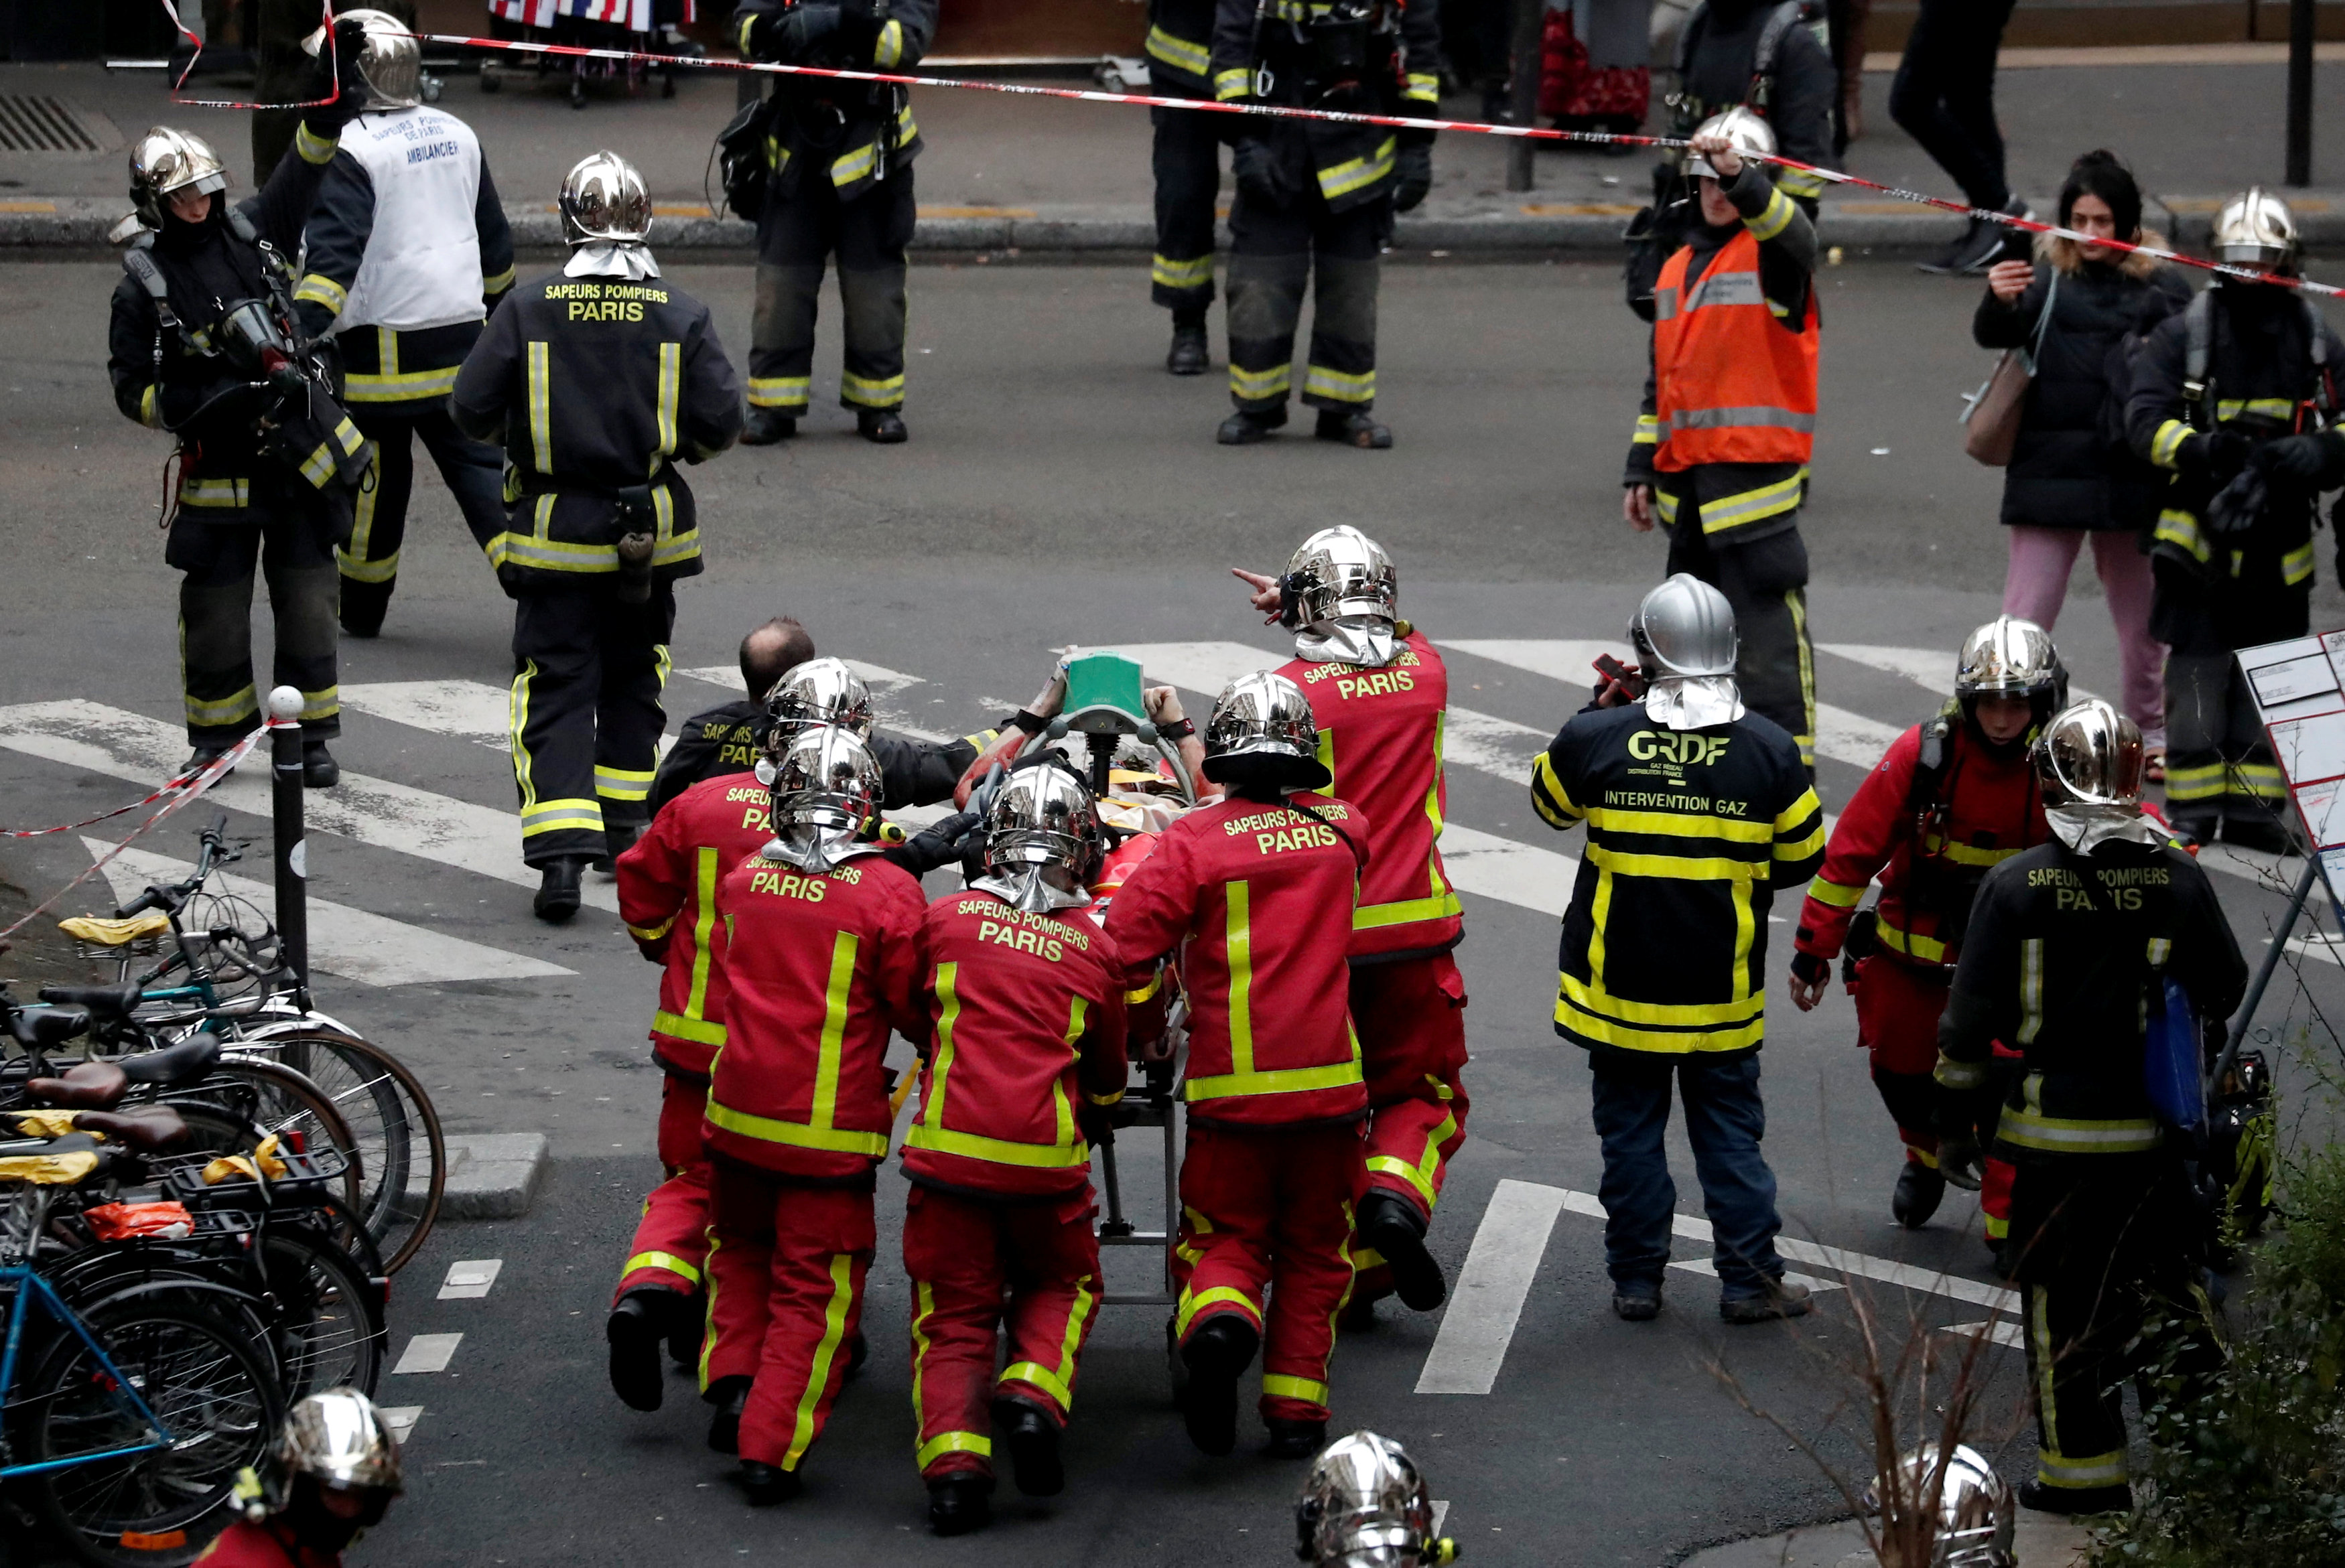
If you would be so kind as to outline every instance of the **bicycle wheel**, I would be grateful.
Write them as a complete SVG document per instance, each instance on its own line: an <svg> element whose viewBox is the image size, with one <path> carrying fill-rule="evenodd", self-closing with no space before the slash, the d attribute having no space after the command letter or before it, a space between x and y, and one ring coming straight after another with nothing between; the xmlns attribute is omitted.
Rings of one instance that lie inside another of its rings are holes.
<svg viewBox="0 0 2345 1568"><path fill-rule="evenodd" d="M217 1114L208 1120L217 1123L221 1115L239 1119L264 1136L274 1134L291 1149L307 1152L330 1148L342 1156L347 1167L338 1185L340 1196L358 1211L365 1180L363 1153L354 1134L331 1101L308 1077L276 1061L233 1056L224 1057L205 1077L193 1083L163 1087L151 1098L185 1111L189 1105L210 1108ZM212 1154L249 1153L249 1142L228 1147L194 1146Z"/></svg>
<svg viewBox="0 0 2345 1568"><path fill-rule="evenodd" d="M271 1368L242 1330L192 1305L149 1297L98 1310L84 1320L105 1348L113 1371L76 1335L54 1341L21 1386L26 1454L32 1463L91 1456L147 1442L146 1422L119 1391L124 1383L137 1391L172 1440L166 1447L109 1459L93 1458L31 1478L36 1505L77 1557L100 1568L173 1568L191 1562L230 1517L231 1496L241 1471L260 1463L282 1421L285 1408Z"/></svg>
<svg viewBox="0 0 2345 1568"><path fill-rule="evenodd" d="M386 1335L375 1290L362 1270L322 1231L275 1223L262 1239L261 1262L279 1314L271 1327L283 1392L289 1405L310 1393L347 1385L372 1396L381 1375Z"/></svg>
<svg viewBox="0 0 2345 1568"><path fill-rule="evenodd" d="M444 1135L428 1094L413 1072L381 1047L345 1032L320 1027L232 1043L236 1057L265 1055L308 1076L345 1118L364 1160L365 1175L355 1208L383 1253L387 1269L394 1272L420 1249L436 1220L442 1204L447 1165Z"/></svg>

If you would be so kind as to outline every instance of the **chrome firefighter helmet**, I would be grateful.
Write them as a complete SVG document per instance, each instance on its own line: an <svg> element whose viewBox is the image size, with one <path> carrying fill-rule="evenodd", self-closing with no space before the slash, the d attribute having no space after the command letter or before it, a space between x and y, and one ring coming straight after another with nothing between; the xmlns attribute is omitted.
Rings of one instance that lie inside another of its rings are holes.
<svg viewBox="0 0 2345 1568"><path fill-rule="evenodd" d="M2101 699L2089 699L2064 709L2048 723L2034 749L2034 764L2048 808L2074 806L2112 806L2137 809L2140 801L2145 753L2142 736L2134 722Z"/></svg>
<svg viewBox="0 0 2345 1568"><path fill-rule="evenodd" d="M208 142L197 136L168 126L154 126L134 143L128 159L129 196L138 218L148 229L162 231L170 197L179 193L209 194L222 191L229 182L226 168Z"/></svg>
<svg viewBox="0 0 2345 1568"><path fill-rule="evenodd" d="M809 726L828 724L843 728L867 739L873 727L873 703L867 683L842 659L821 657L804 661L788 671L766 696L766 710L769 725L766 744L768 755L777 755L793 736Z"/></svg>
<svg viewBox="0 0 2345 1568"><path fill-rule="evenodd" d="M1091 790L1072 767L1054 759L1012 771L994 794L982 819L984 873L972 885L997 893L1020 910L1037 914L1089 904L1089 887L1102 860L1105 842Z"/></svg>
<svg viewBox="0 0 2345 1568"><path fill-rule="evenodd" d="M2221 207L2211 228L2210 244L2218 260L2269 268L2284 265L2294 260L2300 236L2297 220L2287 202L2257 185L2235 196Z"/></svg>
<svg viewBox="0 0 2345 1568"><path fill-rule="evenodd" d="M1315 1459L1295 1505L1296 1557L1316 1568L1432 1568L1455 1557L1454 1543L1435 1537L1433 1509L1426 1482L1400 1444L1370 1431L1360 1430L1331 1444Z"/></svg>
<svg viewBox="0 0 2345 1568"><path fill-rule="evenodd" d="M877 846L866 841L866 833L878 817L884 794L880 768L861 738L843 728L823 725L801 731L757 765L756 774L771 792L770 820L775 838L760 852L765 855L811 872L825 872L853 855L873 852Z"/></svg>
<svg viewBox="0 0 2345 1568"><path fill-rule="evenodd" d="M367 90L365 110L393 110L418 106L422 101L421 46L406 25L387 12L367 7L339 12L334 22L358 22L363 33L363 43L356 66ZM322 25L303 39L303 50L314 57L327 48L327 29Z"/></svg>
<svg viewBox="0 0 2345 1568"><path fill-rule="evenodd" d="M564 177L558 198L565 243L574 248L589 244L641 244L646 240L653 217L649 190L636 167L614 152L600 149L577 162Z"/></svg>
<svg viewBox="0 0 2345 1568"><path fill-rule="evenodd" d="M2005 614L1975 629L1964 641L1957 663L1954 693L1966 717L1972 713L1979 699L1991 695L2025 697L2030 703L2035 725L2040 726L2066 704L2066 674L2050 634L2037 623Z"/></svg>
<svg viewBox="0 0 2345 1568"><path fill-rule="evenodd" d="M1628 632L1647 681L1680 677L1731 676L1735 673L1739 639L1731 606L1721 591L1687 572L1677 572L1646 594L1629 625Z"/></svg>
<svg viewBox="0 0 2345 1568"><path fill-rule="evenodd" d="M1725 136L1741 155L1763 157L1776 154L1778 143L1768 122L1751 107L1739 103L1700 123L1692 133L1697 137L1714 134ZM1700 153L1687 152L1684 167L1688 176L1719 177L1711 164Z"/></svg>
<svg viewBox="0 0 2345 1568"><path fill-rule="evenodd" d="M1957 1445L1944 1465L1930 1568L2014 1568L2015 1512L2013 1491L1979 1452L1966 1445ZM1938 1464L1938 1445L1926 1443L1899 1460L1897 1478L1868 1487L1864 1504L1876 1514L1883 1511L1883 1492L1917 1504L1926 1500L1931 1472Z"/></svg>
<svg viewBox="0 0 2345 1568"><path fill-rule="evenodd" d="M1350 616L1369 616L1390 622L1396 619L1397 577L1392 560L1381 545L1354 526L1339 525L1315 531L1294 551L1282 582L1282 622L1291 629L1314 626Z"/></svg>
<svg viewBox="0 0 2345 1568"><path fill-rule="evenodd" d="M248 1518L258 1520L283 1511L292 1502L296 1482L305 1480L328 1490L376 1493L378 1519L381 1505L404 1490L400 1451L379 1410L368 1396L354 1388L340 1387L307 1396L294 1405L269 1452L266 1481L247 1471L235 1493Z"/></svg>
<svg viewBox="0 0 2345 1568"><path fill-rule="evenodd" d="M1320 759L1318 730L1306 695L1290 678L1266 670L1236 677L1217 697L1205 728L1203 772L1209 779L1223 783L1246 775L1274 778L1282 788L1296 789L1320 788L1332 782L1332 775Z"/></svg>

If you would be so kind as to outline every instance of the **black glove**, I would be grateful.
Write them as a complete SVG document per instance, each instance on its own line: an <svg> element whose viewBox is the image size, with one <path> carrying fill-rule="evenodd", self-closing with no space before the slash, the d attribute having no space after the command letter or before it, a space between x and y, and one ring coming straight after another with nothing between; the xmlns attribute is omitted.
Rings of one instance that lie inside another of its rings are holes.
<svg viewBox="0 0 2345 1568"><path fill-rule="evenodd" d="M333 102L320 104L303 112L303 121L313 136L330 140L338 138L341 129L362 113L370 92L360 68L360 61L367 44L362 23L345 16L336 21L330 44L322 44L314 62L308 98L323 99L334 95L338 80L340 88Z"/></svg>
<svg viewBox="0 0 2345 1568"><path fill-rule="evenodd" d="M805 64L815 49L821 46L839 27L840 15L838 6L830 5L797 5L787 10L760 17L751 29L750 39L753 51L759 59L789 64Z"/></svg>
<svg viewBox="0 0 2345 1568"><path fill-rule="evenodd" d="M2260 472L2304 482L2318 481L2330 470L2340 452L2334 436L2325 433L2305 433L2277 439L2255 449L2250 460Z"/></svg>
<svg viewBox="0 0 2345 1568"><path fill-rule="evenodd" d="M1939 1170L1948 1183L1965 1191L1978 1192L1983 1183L1984 1153L1974 1136L1969 1133L1944 1134L1940 1136L1938 1152Z"/></svg>
<svg viewBox="0 0 2345 1568"><path fill-rule="evenodd" d="M1812 986L1822 985L1830 978L1831 965L1829 960L1802 949L1795 949L1790 962L1791 973L1803 984Z"/></svg>
<svg viewBox="0 0 2345 1568"><path fill-rule="evenodd" d="M2228 538L2246 533L2262 519L2269 502L2269 488L2264 470L2259 466L2245 466L2219 490L2208 504L2203 520L2208 531L2218 537Z"/></svg>
<svg viewBox="0 0 2345 1568"><path fill-rule="evenodd" d="M903 844L882 852L884 856L918 877L962 858L962 840L977 830L982 819L978 812L966 811L944 818Z"/></svg>
<svg viewBox="0 0 2345 1568"><path fill-rule="evenodd" d="M1421 204L1429 192L1433 178L1430 144L1420 144L1400 147L1396 161L1396 182L1394 208L1398 212L1408 212Z"/></svg>
<svg viewBox="0 0 2345 1568"><path fill-rule="evenodd" d="M885 0L840 0L836 42L837 51L852 67L868 67L876 63L876 46L888 15Z"/></svg>
<svg viewBox="0 0 2345 1568"><path fill-rule="evenodd" d="M1294 194L1285 184L1277 150L1270 142L1258 136L1244 137L1234 145L1232 167L1240 190L1272 207L1284 206Z"/></svg>
<svg viewBox="0 0 2345 1568"><path fill-rule="evenodd" d="M2252 449L2247 438L2233 430L2219 430L2192 434L2184 440L2177 452L2178 465L2187 470L2204 473L2219 484L2229 481L2245 465Z"/></svg>

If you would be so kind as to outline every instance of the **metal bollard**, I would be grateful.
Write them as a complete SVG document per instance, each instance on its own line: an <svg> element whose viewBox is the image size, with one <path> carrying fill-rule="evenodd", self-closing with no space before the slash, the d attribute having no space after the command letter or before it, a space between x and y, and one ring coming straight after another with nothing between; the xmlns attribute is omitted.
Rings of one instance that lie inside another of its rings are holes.
<svg viewBox="0 0 2345 1568"><path fill-rule="evenodd" d="M279 686L269 693L268 707L271 758L276 921L283 961L306 997L307 988L306 855L300 692L291 686Z"/></svg>

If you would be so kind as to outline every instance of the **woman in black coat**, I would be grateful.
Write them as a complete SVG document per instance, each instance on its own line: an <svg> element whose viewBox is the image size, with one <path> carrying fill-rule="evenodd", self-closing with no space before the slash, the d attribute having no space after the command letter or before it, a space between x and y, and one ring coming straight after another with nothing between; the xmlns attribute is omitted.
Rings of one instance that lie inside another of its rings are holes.
<svg viewBox="0 0 2345 1568"><path fill-rule="evenodd" d="M2054 628L2077 554L2088 537L2119 638L2125 711L2138 723L2162 777L2164 723L2162 677L2165 650L2149 636L2152 573L2141 540L2154 521L2163 475L2135 455L2122 439L2121 410L2111 410L2111 379L2125 340L2185 306L2191 291L2177 269L2138 253L2039 236L2035 262L2005 261L1993 267L1973 325L1975 341L1989 349L2031 348L2042 341L2005 481L2000 520L2013 531L2003 612ZM2059 196L2059 227L2136 243L2163 244L2140 229L2141 195L2129 171L2110 153L2096 150L2076 160Z"/></svg>

